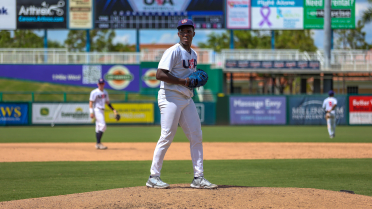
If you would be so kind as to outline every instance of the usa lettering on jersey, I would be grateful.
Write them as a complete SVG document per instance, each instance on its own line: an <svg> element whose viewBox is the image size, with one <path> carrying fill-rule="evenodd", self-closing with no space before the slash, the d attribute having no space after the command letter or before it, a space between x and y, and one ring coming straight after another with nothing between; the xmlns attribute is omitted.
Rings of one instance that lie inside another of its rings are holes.
<svg viewBox="0 0 372 209"><path fill-rule="evenodd" d="M183 66L184 68L188 68L192 69L196 68L197 64L197 63L196 59L193 59L189 60L183 60ZM187 66L186 64L187 61Z"/></svg>
<svg viewBox="0 0 372 209"><path fill-rule="evenodd" d="M101 94L103 95L100 95L96 96L100 99L103 99L107 97L105 94Z"/></svg>

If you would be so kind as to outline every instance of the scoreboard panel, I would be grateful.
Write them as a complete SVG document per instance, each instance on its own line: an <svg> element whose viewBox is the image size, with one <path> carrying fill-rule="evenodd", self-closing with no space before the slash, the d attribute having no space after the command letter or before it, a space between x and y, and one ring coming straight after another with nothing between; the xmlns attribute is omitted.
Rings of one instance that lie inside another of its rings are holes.
<svg viewBox="0 0 372 209"><path fill-rule="evenodd" d="M185 18L192 19L196 28L201 29L220 29L225 27L224 19L224 0L123 0L119 1L105 0L95 0L95 13L94 17L95 21L95 28L102 29L172 29L176 28L178 21Z"/></svg>

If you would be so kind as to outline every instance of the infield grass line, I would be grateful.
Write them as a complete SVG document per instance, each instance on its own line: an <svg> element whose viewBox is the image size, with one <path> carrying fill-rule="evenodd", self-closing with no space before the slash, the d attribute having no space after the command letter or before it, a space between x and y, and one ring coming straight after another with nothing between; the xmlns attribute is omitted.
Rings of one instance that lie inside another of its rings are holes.
<svg viewBox="0 0 372 209"><path fill-rule="evenodd" d="M349 142L372 143L372 128L368 126L340 126L336 127L336 138L329 139L326 126L202 126L203 142ZM93 124L89 126L38 126L16 127L0 127L0 143L29 142L95 142L95 127ZM109 125L102 138L102 142L157 142L160 136L160 126L127 126ZM181 128L178 128L174 141L177 142L189 142Z"/></svg>
<svg viewBox="0 0 372 209"><path fill-rule="evenodd" d="M371 178L372 168L372 159L288 159L284 160L212 160L204 161L205 177L213 183L220 185L229 185L253 187L290 187L323 189L336 191L343 190L351 190L358 194L372 196ZM53 162L11 163L0 163L0 201L4 201L79 193L127 187L144 186L149 176L151 161L111 161L109 162ZM187 161L164 161L162 172L162 180L170 184L191 183L193 176L191 159Z"/></svg>

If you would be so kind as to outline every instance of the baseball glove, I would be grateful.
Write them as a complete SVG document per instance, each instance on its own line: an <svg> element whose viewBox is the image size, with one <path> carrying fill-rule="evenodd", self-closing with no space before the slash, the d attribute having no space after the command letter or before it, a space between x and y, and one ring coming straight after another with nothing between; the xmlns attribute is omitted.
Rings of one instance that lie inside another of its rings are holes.
<svg viewBox="0 0 372 209"><path fill-rule="evenodd" d="M119 113L118 112L115 116L116 121L119 121L121 117Z"/></svg>
<svg viewBox="0 0 372 209"><path fill-rule="evenodd" d="M207 83L208 79L208 76L206 72L200 69L198 69L198 70L192 73L189 77L190 82L189 83L188 87L193 88L194 88L198 87L203 86Z"/></svg>
<svg viewBox="0 0 372 209"><path fill-rule="evenodd" d="M326 119L330 118L331 117L330 113L326 113L325 118Z"/></svg>

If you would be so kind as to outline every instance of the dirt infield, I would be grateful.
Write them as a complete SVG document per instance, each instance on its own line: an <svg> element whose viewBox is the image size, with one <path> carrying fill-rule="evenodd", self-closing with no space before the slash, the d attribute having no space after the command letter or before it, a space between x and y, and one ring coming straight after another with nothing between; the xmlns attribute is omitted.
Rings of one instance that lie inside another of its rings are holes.
<svg viewBox="0 0 372 209"><path fill-rule="evenodd" d="M347 193L314 189L293 188L244 187L220 185L218 189L212 190L202 190L192 189L187 185L171 185L170 189L163 190L140 187L125 188L67 195L0 202L0 208L118 208L372 208L372 197ZM109 150L94 150L94 143L2 143L0 147L0 162L63 161L91 161L130 160L151 160L156 143L105 143ZM204 143L204 156L205 160L230 159L292 159L321 158L372 158L372 143ZM190 160L189 143L173 143L166 155L165 160Z"/></svg>
<svg viewBox="0 0 372 209"><path fill-rule="evenodd" d="M106 150L96 150L93 143L2 143L0 146L0 162L22 162L45 161L133 161L152 160L154 149L157 143L104 143L109 148ZM240 159L288 159L349 158L372 158L372 143L203 143L204 151L204 159L209 160ZM165 157L165 160L190 160L189 143L172 143Z"/></svg>

